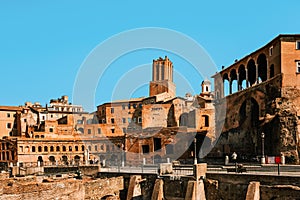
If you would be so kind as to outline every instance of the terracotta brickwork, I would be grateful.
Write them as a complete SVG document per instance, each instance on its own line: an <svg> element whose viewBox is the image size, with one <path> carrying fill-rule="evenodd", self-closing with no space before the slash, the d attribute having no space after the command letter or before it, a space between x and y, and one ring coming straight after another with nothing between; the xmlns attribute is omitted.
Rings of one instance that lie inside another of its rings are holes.
<svg viewBox="0 0 300 200"><path fill-rule="evenodd" d="M265 154L271 156L276 156L285 155L290 162L298 162L300 143L299 144L300 133L298 127L299 122L300 96L299 83L300 61L300 53L299 44L300 35L280 35L261 48L239 60L227 68L214 75L215 80L216 112L216 129L222 133L221 138L214 152L222 156L237 151L240 155L248 158L262 155L262 133L264 133Z"/></svg>

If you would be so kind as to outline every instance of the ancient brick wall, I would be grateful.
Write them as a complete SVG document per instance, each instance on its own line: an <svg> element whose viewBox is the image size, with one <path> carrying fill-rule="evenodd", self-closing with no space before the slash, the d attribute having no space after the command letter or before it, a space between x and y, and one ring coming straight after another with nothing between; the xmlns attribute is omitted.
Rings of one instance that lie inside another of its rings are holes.
<svg viewBox="0 0 300 200"><path fill-rule="evenodd" d="M123 189L123 177L106 178L102 179L92 180L91 179L85 180L80 180L70 179L57 181L52 179L43 179L35 177L30 178L8 179L0 181L0 200L13 200L20 199L24 200L41 199L70 199L74 200L91 199L100 199L106 196L119 197L119 191Z"/></svg>

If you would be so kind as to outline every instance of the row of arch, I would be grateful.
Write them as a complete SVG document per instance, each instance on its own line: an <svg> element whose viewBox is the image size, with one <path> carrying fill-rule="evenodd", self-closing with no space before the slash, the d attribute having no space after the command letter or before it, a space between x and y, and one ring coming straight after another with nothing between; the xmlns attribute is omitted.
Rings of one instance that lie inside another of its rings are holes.
<svg viewBox="0 0 300 200"><path fill-rule="evenodd" d="M29 152L35 153L37 152L41 153L56 152L74 152L72 151L79 152L84 152L86 148L90 151L106 151L104 152L114 151L120 148L116 147L115 146L114 144L108 145L110 144L103 144L99 145L95 144L96 145L88 145L87 147L84 145L79 146L77 145L73 147L73 146L50 146L26 146L25 149L21 145L19 148L20 152L24 153Z"/></svg>
<svg viewBox="0 0 300 200"><path fill-rule="evenodd" d="M226 96L230 94L234 93L252 86L259 83L263 82L275 76L274 65L274 64L270 65L268 71L268 63L266 55L263 53L257 57L256 63L254 59L250 59L247 63L247 65L242 64L236 69L231 69L229 73L224 73L222 77L223 81L223 94Z"/></svg>

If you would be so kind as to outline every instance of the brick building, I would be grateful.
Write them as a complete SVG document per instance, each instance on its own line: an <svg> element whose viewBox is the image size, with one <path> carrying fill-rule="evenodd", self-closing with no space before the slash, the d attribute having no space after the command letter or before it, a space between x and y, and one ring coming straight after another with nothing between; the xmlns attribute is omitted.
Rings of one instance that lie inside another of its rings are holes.
<svg viewBox="0 0 300 200"><path fill-rule="evenodd" d="M241 157L248 158L264 154L268 156L276 156L285 155L288 162L298 162L300 143L299 144L300 95L300 35L279 35L263 47L242 58L213 76L215 80L216 114L216 130L220 130L222 134L217 146L214 151L214 155L224 156L233 152L238 152ZM263 142L264 148L261 147Z"/></svg>
<svg viewBox="0 0 300 200"><path fill-rule="evenodd" d="M150 96L126 100L118 100L97 106L97 111L90 113L84 112L82 106L70 104L67 95L57 99L52 99L49 104L44 107L37 103L28 102L22 107L0 107L0 116L3 121L2 127L6 137L2 142L5 146L0 151L5 156L1 157L1 162L17 162L26 165L39 162L44 165L84 163L94 161L106 162L108 164L120 164L122 160L128 164L141 164L144 159L146 163L165 161L168 157L172 160L180 158L185 159L192 159L194 155L192 144L193 138L197 137L197 152L200 152L200 147L204 140L209 147L215 141L214 130L214 108L212 104L212 95L209 81L203 81L201 94L193 96L189 93L184 97L176 97L176 87L173 81L173 63L167 57L153 60L153 76L149 86ZM8 149L8 144L14 144L14 149ZM11 129L7 129L9 123Z"/></svg>

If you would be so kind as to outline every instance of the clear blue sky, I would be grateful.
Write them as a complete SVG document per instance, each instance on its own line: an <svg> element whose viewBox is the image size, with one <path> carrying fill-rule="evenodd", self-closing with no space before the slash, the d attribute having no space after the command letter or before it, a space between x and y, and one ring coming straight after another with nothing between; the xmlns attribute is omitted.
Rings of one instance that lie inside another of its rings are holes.
<svg viewBox="0 0 300 200"><path fill-rule="evenodd" d="M84 60L97 45L113 35L130 29L146 27L159 27L171 29L184 33L195 40L205 48L219 69L222 65L229 66L236 58L240 58L262 46L280 33L300 33L299 9L300 5L300 0L276 1L218 1L214 0L206 1L193 0L189 1L143 1L139 0L117 1L113 0L105 1L29 1L0 1L0 64L1 68L0 77L0 105L20 105L27 101L46 103L52 98L56 98L62 95L72 96L73 85L78 71ZM145 60L150 63L158 56L165 56L166 52L151 52L142 56L138 54L116 62L121 66L127 66L126 70L130 69L130 59L134 60L134 65L145 64ZM107 94L111 89L100 90L96 94L96 105L111 99ZM148 95L147 86L140 88L136 95ZM196 92L200 91L200 80L192 80ZM184 95L184 91L180 91L180 83L176 83L179 87L177 95ZM180 67L178 63L174 63L175 69ZM105 84L109 85L109 78ZM101 84L97 87L102 88Z"/></svg>

